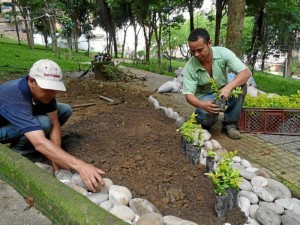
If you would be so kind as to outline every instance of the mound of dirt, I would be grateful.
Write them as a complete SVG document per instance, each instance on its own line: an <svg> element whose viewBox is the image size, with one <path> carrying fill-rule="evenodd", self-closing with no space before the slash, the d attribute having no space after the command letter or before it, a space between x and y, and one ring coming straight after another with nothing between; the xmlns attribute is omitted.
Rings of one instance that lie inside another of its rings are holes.
<svg viewBox="0 0 300 225"><path fill-rule="evenodd" d="M211 180L204 175L204 166L193 166L180 151L180 135L176 130L175 121L166 117L161 110L156 110L149 104L147 100L150 93L139 90L139 83L132 84L100 82L87 78L82 79L70 79L67 83L67 92L58 96L58 100L74 106L73 116L63 128L63 136L62 143L64 149L79 158L95 165L106 172L105 177L109 177L116 185L124 185L132 191L133 196L147 199L155 205L163 215L172 215L204 225L219 225L223 224L216 216L214 208L215 196ZM236 225L241 225L245 223L246 219L243 212L240 212L239 208L235 208L230 213L226 222ZM114 99L117 104L109 104L104 100L100 99L99 95ZM88 107L79 106L88 103L96 103ZM121 97L125 102L117 102Z"/></svg>

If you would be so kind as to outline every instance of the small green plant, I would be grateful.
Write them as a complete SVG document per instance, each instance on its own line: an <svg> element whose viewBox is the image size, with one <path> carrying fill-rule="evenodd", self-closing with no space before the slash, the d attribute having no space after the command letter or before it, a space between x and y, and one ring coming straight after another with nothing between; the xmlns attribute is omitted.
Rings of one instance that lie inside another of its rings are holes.
<svg viewBox="0 0 300 225"><path fill-rule="evenodd" d="M197 143L196 143L199 147L201 141L203 137L203 131L201 125L196 123L196 114L194 113L192 113L188 120L178 129L176 130L179 131L181 133L188 142L193 143L197 138Z"/></svg>
<svg viewBox="0 0 300 225"><path fill-rule="evenodd" d="M210 158L215 158L216 156L216 152L212 151L214 150L210 150L208 151L207 152L207 157Z"/></svg>
<svg viewBox="0 0 300 225"><path fill-rule="evenodd" d="M235 155L236 155L237 151L233 151L224 155L220 161L219 160L218 166L215 172L206 173L204 174L211 178L213 182L215 187L214 191L218 196L224 195L227 193L229 188L232 188L238 190L239 188L239 184L241 183L242 179L238 170L232 168L233 161L232 160Z"/></svg>
<svg viewBox="0 0 300 225"><path fill-rule="evenodd" d="M210 77L209 82L211 85L211 89L214 94L214 95L216 99L220 99L220 88L215 80L216 79L211 78ZM236 98L241 94L244 92L242 91L241 87L236 87L238 88L233 89L229 97L233 97Z"/></svg>
<svg viewBox="0 0 300 225"><path fill-rule="evenodd" d="M300 90L298 90L296 94L294 94L287 96L282 96L276 95L270 96L267 94L259 95L256 97L251 97L251 96L247 94L245 100L243 107L256 108L300 108Z"/></svg>

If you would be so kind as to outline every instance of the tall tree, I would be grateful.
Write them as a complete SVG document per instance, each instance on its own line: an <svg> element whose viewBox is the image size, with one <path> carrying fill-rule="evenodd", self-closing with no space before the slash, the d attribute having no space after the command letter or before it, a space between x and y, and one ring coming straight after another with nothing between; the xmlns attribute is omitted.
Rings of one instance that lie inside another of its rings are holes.
<svg viewBox="0 0 300 225"><path fill-rule="evenodd" d="M220 36L221 26L222 18L227 11L226 9L225 11L227 4L228 6L228 0L216 0L216 19L215 36L214 45L217 46L219 45L220 41Z"/></svg>
<svg viewBox="0 0 300 225"><path fill-rule="evenodd" d="M243 25L245 10L245 0L229 0L228 7L228 17L227 30L226 43L226 47L230 48L239 58L241 55L241 51L240 47L242 42L242 35Z"/></svg>

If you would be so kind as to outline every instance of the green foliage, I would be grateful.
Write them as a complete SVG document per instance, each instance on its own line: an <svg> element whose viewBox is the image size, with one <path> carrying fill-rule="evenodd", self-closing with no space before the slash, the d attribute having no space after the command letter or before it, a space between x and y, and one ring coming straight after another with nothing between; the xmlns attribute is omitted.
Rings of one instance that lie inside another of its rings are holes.
<svg viewBox="0 0 300 225"><path fill-rule="evenodd" d="M267 93L275 93L279 95L284 95L288 96L297 93L298 90L300 90L300 80L289 78L284 78L281 76L273 75L268 73L262 72L255 72L253 76L258 87L258 89L263 91Z"/></svg>
<svg viewBox="0 0 300 225"><path fill-rule="evenodd" d="M128 77L128 70L127 72L122 69L119 68L119 65L116 65L116 66L112 63L104 65L104 67L103 72L105 73L107 80L112 81L120 82L121 81L126 81Z"/></svg>
<svg viewBox="0 0 300 225"><path fill-rule="evenodd" d="M300 108L300 90L298 90L297 93L289 96L280 96L278 95L270 96L267 94L258 95L257 97L251 97L248 93L246 96L245 101L243 107L256 108Z"/></svg>
<svg viewBox="0 0 300 225"><path fill-rule="evenodd" d="M169 72L168 70L169 64L169 60L163 59L160 65L158 64L157 63L157 59L151 59L150 62L148 62L141 60L136 60L131 63L122 62L121 65L123 65L129 67L135 68L152 72L160 74L162 74L170 76L175 76L174 72ZM173 71L179 68L180 67L184 67L184 66L186 62L185 60L181 60L177 59L178 60L172 60L172 65Z"/></svg>
<svg viewBox="0 0 300 225"><path fill-rule="evenodd" d="M208 150L207 153L207 157L210 158L215 158L216 156L216 152L215 152L212 150Z"/></svg>
<svg viewBox="0 0 300 225"><path fill-rule="evenodd" d="M220 90L218 85L216 81L212 78L211 79L210 77L209 82L211 85L211 89L213 92L216 99L219 99L220 97ZM237 98L239 94L242 94L242 91L241 87L238 87L233 90L232 91L229 97L232 97Z"/></svg>
<svg viewBox="0 0 300 225"><path fill-rule="evenodd" d="M0 38L0 72L1 80L5 79L9 79L16 78L28 73L30 69L34 62L40 59L50 59L58 63L64 72L77 71L85 71L90 65L85 62L91 62L92 58L85 56L83 51L76 53L72 52L70 53L65 49L59 49L60 53L59 56L52 51L43 46L36 45L34 51L28 48L27 44L22 42L19 46L16 40Z"/></svg>
<svg viewBox="0 0 300 225"><path fill-rule="evenodd" d="M188 120L178 129L176 130L180 132L189 143L194 143L194 140L197 139L198 141L197 145L199 146L200 142L202 139L203 135L203 131L201 125L196 123L196 114L194 113L192 113ZM196 138L195 136L196 134Z"/></svg>
<svg viewBox="0 0 300 225"><path fill-rule="evenodd" d="M215 172L205 173L208 177L212 179L213 182L215 187L214 192L218 195L224 195L226 194L228 189L231 188L238 190L239 188L239 184L241 183L242 179L238 170L232 168L233 161L232 160L235 155L236 155L237 151L238 150L235 150L224 155L220 161L219 160L218 166Z"/></svg>

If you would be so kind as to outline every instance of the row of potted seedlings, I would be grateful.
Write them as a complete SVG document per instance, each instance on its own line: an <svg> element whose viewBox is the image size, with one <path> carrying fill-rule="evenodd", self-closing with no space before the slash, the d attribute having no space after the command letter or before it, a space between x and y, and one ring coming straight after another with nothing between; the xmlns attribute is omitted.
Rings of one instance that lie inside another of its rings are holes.
<svg viewBox="0 0 300 225"><path fill-rule="evenodd" d="M236 206L237 206L237 197L239 189L239 184L241 183L242 179L238 170L232 168L233 162L232 158L236 155L237 151L232 151L225 154L222 157L218 162L215 168L214 168L217 155L211 146L211 149L208 149L206 153L206 169L205 173L212 181L214 185L214 191L216 195L215 211L218 217L221 221L225 221L227 216L228 212ZM201 125L196 123L196 115L194 112L189 118L178 130L182 134L181 139L181 149L184 153L188 159L193 165L197 165L199 163L201 151L202 146L210 139L210 135L207 131L202 129Z"/></svg>

